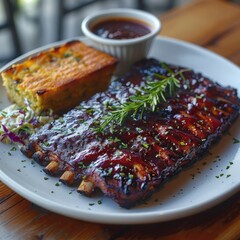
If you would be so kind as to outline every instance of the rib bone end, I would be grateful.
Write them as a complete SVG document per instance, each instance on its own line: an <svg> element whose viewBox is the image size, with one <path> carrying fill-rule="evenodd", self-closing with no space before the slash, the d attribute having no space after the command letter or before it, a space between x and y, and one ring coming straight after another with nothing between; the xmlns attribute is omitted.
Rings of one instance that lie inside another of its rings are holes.
<svg viewBox="0 0 240 240"><path fill-rule="evenodd" d="M68 170L64 172L60 178L61 179L59 180L65 184L69 185L73 184L74 180L74 173L71 171Z"/></svg>
<svg viewBox="0 0 240 240"><path fill-rule="evenodd" d="M79 186L77 191L85 195L89 196L93 193L94 189L94 186L92 182L90 181L83 180Z"/></svg>
<svg viewBox="0 0 240 240"><path fill-rule="evenodd" d="M59 163L56 161L52 161L43 169L45 173L52 175L55 175L57 172L59 167Z"/></svg>

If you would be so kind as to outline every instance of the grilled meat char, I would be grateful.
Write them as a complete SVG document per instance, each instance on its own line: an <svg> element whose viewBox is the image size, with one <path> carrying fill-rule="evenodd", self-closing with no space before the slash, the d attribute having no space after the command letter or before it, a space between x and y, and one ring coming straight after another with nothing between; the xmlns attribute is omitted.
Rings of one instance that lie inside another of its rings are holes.
<svg viewBox="0 0 240 240"><path fill-rule="evenodd" d="M175 174L183 167L195 161L208 149L210 145L218 139L238 115L239 109L239 102L236 90L230 87L223 87L200 74L192 71L183 72L185 79L178 77L180 81L180 87L172 97L167 97L166 102L160 104L154 112L146 110L142 118L138 115L134 118L128 117L125 121L123 126L117 125L111 130L108 126L104 132L96 132L96 128L101 122L103 115L116 106L123 103L132 95L138 91L139 87L156 73L168 76L169 72L164 65L153 59L147 59L136 64L130 72L112 83L106 92L96 94L89 100L84 102L60 118L44 126L35 134L31 136L28 143L21 149L24 154L45 166L45 173L60 176L60 180L67 184L80 183L78 191L88 196L97 188L124 208L129 208L149 197L166 179ZM167 65L172 71L176 72L183 68Z"/></svg>

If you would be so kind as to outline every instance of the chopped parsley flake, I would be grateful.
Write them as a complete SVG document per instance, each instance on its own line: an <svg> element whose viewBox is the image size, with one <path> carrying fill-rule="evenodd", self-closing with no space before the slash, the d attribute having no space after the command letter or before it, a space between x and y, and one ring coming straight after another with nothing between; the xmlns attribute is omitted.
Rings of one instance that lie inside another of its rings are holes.
<svg viewBox="0 0 240 240"><path fill-rule="evenodd" d="M233 138L233 144L237 144L240 143L240 140L235 138Z"/></svg>
<svg viewBox="0 0 240 240"><path fill-rule="evenodd" d="M134 175L132 174L130 174L128 175L129 179L133 179L134 177Z"/></svg>
<svg viewBox="0 0 240 240"><path fill-rule="evenodd" d="M122 148L127 148L127 144L126 144L122 142L121 144Z"/></svg>
<svg viewBox="0 0 240 240"><path fill-rule="evenodd" d="M144 148L148 148L149 146L149 144L145 142L146 143L142 143L142 144Z"/></svg>
<svg viewBox="0 0 240 240"><path fill-rule="evenodd" d="M47 142L42 143L47 147L51 145L49 144L51 143Z"/></svg>
<svg viewBox="0 0 240 240"><path fill-rule="evenodd" d="M181 141L180 144L182 146L186 146L186 143L183 141Z"/></svg>
<svg viewBox="0 0 240 240"><path fill-rule="evenodd" d="M13 146L10 151L16 151L18 149L14 146Z"/></svg>

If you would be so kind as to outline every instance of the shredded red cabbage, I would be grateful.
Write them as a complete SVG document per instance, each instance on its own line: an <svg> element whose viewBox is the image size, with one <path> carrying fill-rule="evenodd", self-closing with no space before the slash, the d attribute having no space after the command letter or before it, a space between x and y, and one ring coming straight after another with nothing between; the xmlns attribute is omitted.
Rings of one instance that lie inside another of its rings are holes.
<svg viewBox="0 0 240 240"><path fill-rule="evenodd" d="M30 125L31 123L34 127L38 127L40 123L38 119L34 117L33 117L30 122Z"/></svg>
<svg viewBox="0 0 240 240"><path fill-rule="evenodd" d="M8 130L6 126L3 124L2 123L2 127L5 133L2 135L1 141L2 141L6 138L9 138L12 142L16 143L20 143L24 145L25 145L24 141L18 136L14 133Z"/></svg>

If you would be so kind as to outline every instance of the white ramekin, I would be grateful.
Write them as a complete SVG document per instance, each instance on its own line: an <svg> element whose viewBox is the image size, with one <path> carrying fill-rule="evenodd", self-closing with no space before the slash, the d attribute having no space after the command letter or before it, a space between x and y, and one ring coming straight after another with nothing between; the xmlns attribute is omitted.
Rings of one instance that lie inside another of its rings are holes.
<svg viewBox="0 0 240 240"><path fill-rule="evenodd" d="M161 27L161 23L158 18L151 14L140 10L121 8L116 9L101 10L89 16L84 19L81 26L83 32L92 42L94 47L111 55L117 58L119 62L115 74L117 75L121 74L125 72L130 68L133 63L146 57L150 49L151 44L154 37L160 33ZM109 39L103 38L93 33L91 29L94 25L102 21L110 19L116 19L119 18L126 18L130 20L133 19L146 23L150 28L151 32L146 35L139 37L131 39L123 39L119 40L115 39Z"/></svg>

